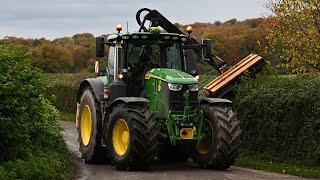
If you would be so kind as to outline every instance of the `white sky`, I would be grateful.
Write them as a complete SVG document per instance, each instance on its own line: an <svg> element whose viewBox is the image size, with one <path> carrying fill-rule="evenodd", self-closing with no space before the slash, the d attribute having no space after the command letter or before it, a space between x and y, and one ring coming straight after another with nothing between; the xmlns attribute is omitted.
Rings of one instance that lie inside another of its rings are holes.
<svg viewBox="0 0 320 180"><path fill-rule="evenodd" d="M156 9L173 23L188 24L196 22L213 22L218 20L223 22L233 18L240 20L244 20L250 18L257 18L269 13L265 6L266 0L170 0L109 0L17 0L0 0L0 38L7 36L11 36L29 38L39 38L44 37L49 39L53 39L58 37L71 36L78 33L88 32L98 36L115 32L115 28L116 24L120 23L124 25L124 29L126 29L126 22L129 22L129 31L137 31L138 27L135 18L136 12L141 8L146 7L152 9Z"/></svg>

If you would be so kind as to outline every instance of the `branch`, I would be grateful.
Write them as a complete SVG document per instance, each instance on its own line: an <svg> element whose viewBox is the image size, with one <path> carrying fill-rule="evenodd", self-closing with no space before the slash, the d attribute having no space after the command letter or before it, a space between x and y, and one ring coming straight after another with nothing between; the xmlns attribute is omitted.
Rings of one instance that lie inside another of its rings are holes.
<svg viewBox="0 0 320 180"><path fill-rule="evenodd" d="M315 12L317 12L317 13L313 13L313 10L311 14L312 14L314 21L318 32L318 36L320 39L320 25L319 23L316 15L318 15L319 18L320 16L319 14L320 10L320 9L317 3L318 2L316 2L313 0L311 0L314 5L315 9Z"/></svg>
<svg viewBox="0 0 320 180"><path fill-rule="evenodd" d="M293 14L293 19L297 24L302 33L306 36L313 45L315 45L313 42L312 38L308 36L308 35L304 30L300 22L296 16L296 14L295 13L291 13ZM290 9L290 8L288 0L285 0L285 4L286 4L288 9Z"/></svg>

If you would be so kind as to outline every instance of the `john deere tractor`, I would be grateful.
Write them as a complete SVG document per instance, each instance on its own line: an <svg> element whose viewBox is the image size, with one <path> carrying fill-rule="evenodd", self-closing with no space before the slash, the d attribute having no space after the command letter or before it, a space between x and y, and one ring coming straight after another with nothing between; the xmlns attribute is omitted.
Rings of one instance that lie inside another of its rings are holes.
<svg viewBox="0 0 320 180"><path fill-rule="evenodd" d="M196 66L196 56L200 56L220 71L229 69L223 61L219 59L219 63L214 62L216 57L211 52L211 40L205 40L200 44L190 37L191 27L187 28L189 35L184 34L157 11L144 8L138 11L137 18L140 28L138 32L130 33L121 33L122 25L117 26L118 33L108 36L105 40L102 36L96 38L97 57L103 57L105 53L105 46L109 46L108 63L107 67L99 71L97 77L84 80L80 85L77 98L77 127L79 135L80 151L86 163L96 163L110 160L118 170L139 170L146 169L154 159L167 160L186 160L191 157L194 163L202 168L223 170L233 164L237 156L240 143L240 131L239 123L231 107L232 101L220 98L198 98L198 74ZM140 14L145 11L148 13L141 22ZM150 20L150 27L145 27L145 22Z"/></svg>

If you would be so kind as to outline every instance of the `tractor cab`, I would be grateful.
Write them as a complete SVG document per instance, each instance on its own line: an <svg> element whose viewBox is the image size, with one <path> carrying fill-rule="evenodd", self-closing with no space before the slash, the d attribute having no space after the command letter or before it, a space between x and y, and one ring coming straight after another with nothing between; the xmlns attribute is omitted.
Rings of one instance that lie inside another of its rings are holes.
<svg viewBox="0 0 320 180"><path fill-rule="evenodd" d="M108 63L106 76L108 76L109 84L109 88L114 88L113 85L119 90L111 91L118 94L110 95L110 100L112 101L119 97L125 96L132 97L146 97L145 86L145 77L147 72L153 69L172 69L180 71L185 71L189 64L189 69L193 69L194 74L196 75L196 66L190 67L190 60L186 61L183 51L182 44L187 41L187 36L174 33L160 33L160 29L158 27L154 27L148 32L141 32L120 34L120 29L118 34L110 35L107 37L106 41L101 37L97 38L97 56L100 57L104 56L104 45L109 45ZM195 59L193 65L195 64Z"/></svg>

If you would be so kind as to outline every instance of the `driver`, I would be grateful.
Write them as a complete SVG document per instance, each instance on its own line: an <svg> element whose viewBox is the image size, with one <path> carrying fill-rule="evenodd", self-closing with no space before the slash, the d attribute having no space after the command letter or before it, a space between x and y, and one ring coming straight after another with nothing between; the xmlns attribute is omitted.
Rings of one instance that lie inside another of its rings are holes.
<svg viewBox="0 0 320 180"><path fill-rule="evenodd" d="M144 74L145 74L147 69L153 64L151 60L152 50L151 46L145 45L142 51L136 64L135 65L135 69L133 73L133 76L135 76L134 81L135 84L141 84L141 86L135 86L135 88L134 92L139 93L135 95L140 95L140 94L143 89Z"/></svg>
<svg viewBox="0 0 320 180"><path fill-rule="evenodd" d="M142 51L137 62L136 64L135 62L135 70L133 74L139 74L141 73L147 68L151 65L153 64L150 57L151 57L152 53L152 48L150 46L146 45L145 46Z"/></svg>
<svg viewBox="0 0 320 180"><path fill-rule="evenodd" d="M140 65L148 65L148 64L152 63L151 60L152 50L151 46L147 46L147 44L144 48L142 53L140 54L139 59L138 61Z"/></svg>

